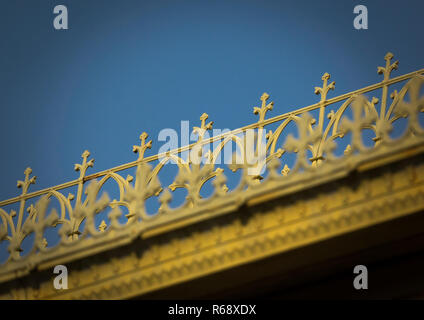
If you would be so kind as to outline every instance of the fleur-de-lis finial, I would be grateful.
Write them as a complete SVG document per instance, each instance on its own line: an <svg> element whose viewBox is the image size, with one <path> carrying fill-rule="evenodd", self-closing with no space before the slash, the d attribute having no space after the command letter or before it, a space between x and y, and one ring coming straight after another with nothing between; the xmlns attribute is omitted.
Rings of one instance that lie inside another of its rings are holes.
<svg viewBox="0 0 424 320"><path fill-rule="evenodd" d="M17 182L17 186L18 188L22 188L22 195L26 194L28 189L31 184L35 184L36 180L36 176L34 176L30 178L31 172L32 174L32 169L29 167L27 167L24 172L25 176L25 177L24 181L18 180Z"/></svg>
<svg viewBox="0 0 424 320"><path fill-rule="evenodd" d="M209 117L208 114L204 113L200 116L201 123L201 127L193 127L193 132L197 132L198 134L198 142L202 140L204 135L207 130L211 130L214 122L212 121L208 123L206 123L206 121Z"/></svg>
<svg viewBox="0 0 424 320"><path fill-rule="evenodd" d="M262 102L261 108L257 107L254 107L253 110L254 114L259 114L259 121L257 122L263 122L265 118L266 112L272 110L273 108L274 102L271 102L267 104L267 100L268 100L270 96L265 91L260 98L260 99Z"/></svg>
<svg viewBox="0 0 424 320"><path fill-rule="evenodd" d="M289 172L290 174L290 169L286 163L285 165L281 171L281 174L284 176L288 176Z"/></svg>
<svg viewBox="0 0 424 320"><path fill-rule="evenodd" d="M100 232L104 232L106 230L107 226L106 222L103 220L102 219L101 223L98 228Z"/></svg>
<svg viewBox="0 0 424 320"><path fill-rule="evenodd" d="M392 65L391 62L391 61L394 56L391 52L388 52L385 56L384 58L386 62L386 66L384 67L378 67L377 70L378 74L383 74L384 76L383 82L389 80L391 72L398 69L399 61L395 61Z"/></svg>
<svg viewBox="0 0 424 320"><path fill-rule="evenodd" d="M138 161L142 160L144 158L144 154L147 148L150 149L151 149L152 145L152 141L151 140L146 143L146 139L148 138L148 134L145 132L143 132L140 136L139 138L141 142L140 146L133 145L133 152L139 154L138 159Z"/></svg>
<svg viewBox="0 0 424 320"><path fill-rule="evenodd" d="M335 88L335 81L333 81L329 84L328 85L328 81L331 77L332 76L328 73L324 73L324 74L321 79L322 79L323 83L323 87L315 87L314 89L315 94L321 94L321 97L320 102L322 102L326 100L329 90L334 90Z"/></svg>
<svg viewBox="0 0 424 320"><path fill-rule="evenodd" d="M32 168L28 167L24 170L25 177L24 181L18 180L17 183L17 187L22 189L21 197L18 216L18 220L14 230L21 230L22 223L24 218L24 213L25 205L26 201L25 196L27 193L28 189L31 184L35 184L36 176L30 177L32 173ZM16 237L12 237L9 248L13 259L19 258L19 253L21 249L20 247L21 241L24 239L19 236L14 236ZM17 214L16 210L11 210L10 217L14 218ZM31 220L33 216L30 216L30 219L27 219L27 221Z"/></svg>
<svg viewBox="0 0 424 320"><path fill-rule="evenodd" d="M81 203L82 196L83 190L84 179L86 171L89 167L93 167L94 163L94 159L89 159L91 160L87 161L89 156L90 156L90 152L86 149L82 154L81 156L83 160L81 164L75 164L74 166L74 170L80 172L78 187L77 193L76 204ZM70 196L73 198L73 195Z"/></svg>
<svg viewBox="0 0 424 320"><path fill-rule="evenodd" d="M88 157L90 156L90 152L87 150L85 150L82 154L81 156L83 160L82 164L75 164L74 169L76 171L80 171L80 177L78 178L82 179L85 175L86 171L88 167L93 167L94 163L94 159L91 159L87 162Z"/></svg>
<svg viewBox="0 0 424 320"><path fill-rule="evenodd" d="M26 180L28 179L30 174L32 173L32 169L29 167L27 167L24 172L25 176L26 176Z"/></svg>
<svg viewBox="0 0 424 320"><path fill-rule="evenodd" d="M201 128L204 129L212 129L213 122L211 122L206 125L206 121L208 118L209 117L208 114L204 113L203 113L200 118L201 122Z"/></svg>

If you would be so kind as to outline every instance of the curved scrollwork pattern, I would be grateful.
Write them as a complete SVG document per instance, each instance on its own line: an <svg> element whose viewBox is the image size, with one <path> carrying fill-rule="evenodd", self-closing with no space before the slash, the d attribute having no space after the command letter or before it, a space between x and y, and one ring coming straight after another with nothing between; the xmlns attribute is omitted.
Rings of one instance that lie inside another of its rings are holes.
<svg viewBox="0 0 424 320"><path fill-rule="evenodd" d="M61 185L29 193L29 187L37 182L29 167L24 172L25 178L16 185L23 190L18 197L0 202L0 242L7 242L7 256L0 268L0 281L13 277L17 270L29 270L44 259L49 259L61 254L80 251L91 245L114 243L121 238L138 236L146 230L191 215L198 215L217 205L228 207L240 204L246 194L251 194L270 183L283 183L292 179L296 173L318 172L325 165L400 144L410 138L416 139L424 135L424 130L420 124L420 115L424 110L424 69L396 78L390 78L392 72L398 68L399 61L392 62L393 54L389 53L384 58L386 63L384 67L378 67L377 72L383 75L383 80L379 83L341 96L327 99L330 90L335 90L335 81L329 82L330 76L327 72L322 77L322 87L315 87L314 92L320 95L320 100L311 106L266 119L267 114L274 109L274 102L269 102L270 94L264 93L260 96L261 106L253 108L253 114L260 116L256 123L206 139L206 132L212 130L213 122L207 122L209 116L205 113L200 116L200 126L192 128L198 140L192 145L145 158L146 151L152 147L152 141L144 131L140 136L140 145L134 145L132 151L138 154L136 161L101 172L87 175L87 170L95 165L87 149L81 156L83 161L73 167L80 174L77 179ZM230 190L227 185L230 178L218 160L229 143L237 147L227 168L234 172L241 170L241 178L237 186ZM169 163L175 163L178 171L169 187L160 183L163 169ZM174 192L178 187L188 191L184 202L179 208L171 208ZM393 139L390 133L397 128L397 120L407 118L407 127L403 136ZM147 213L146 200L157 197L160 206L156 213ZM116 184L119 191L117 198L110 199L106 185L110 182ZM371 146L364 144L364 129L369 129L374 134ZM209 198L202 198L201 191L210 180L213 190ZM49 246L48 229L57 233L59 240L55 245ZM23 242L30 235L34 235L32 244L23 256ZM119 172L131 168L136 168L135 177L129 174L124 177ZM213 150L204 153L204 146L213 142L219 142ZM403 87L390 93L390 85L402 83ZM297 136L287 132L287 128L294 125L297 129ZM108 207L109 211L100 222L96 220L97 215L104 213ZM334 151L342 146L343 155L336 156ZM71 187L76 187L76 195L65 191ZM121 221L124 207L127 211L125 223ZM286 162L291 153L295 157L294 163ZM59 207L50 210L53 198ZM327 108L340 102L338 109ZM274 132L268 128L272 124L276 124ZM312 115L315 110L318 115L316 120ZM186 150L188 155L186 160L182 155ZM19 209L5 208L14 205ZM381 97L375 97L380 89Z"/></svg>

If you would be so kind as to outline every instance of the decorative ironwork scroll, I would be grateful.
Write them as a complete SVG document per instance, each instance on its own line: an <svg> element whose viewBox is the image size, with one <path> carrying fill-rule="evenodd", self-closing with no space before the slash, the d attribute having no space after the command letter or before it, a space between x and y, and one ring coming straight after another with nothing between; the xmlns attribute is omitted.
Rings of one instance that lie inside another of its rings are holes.
<svg viewBox="0 0 424 320"><path fill-rule="evenodd" d="M141 144L132 148L138 155L138 160L87 176L87 171L94 166L94 159L90 158L90 152L84 150L81 163L74 166L79 173L77 180L30 193L29 188L37 181L29 167L24 172L25 179L16 184L23 192L17 197L0 202L0 242L7 242L8 258L0 267L0 281L4 281L26 273L38 265L66 257L78 257L86 250L101 250L126 243L148 231L175 221L191 217L200 218L204 213L215 212L225 213L240 205L248 195L263 192L269 185L289 183L302 174L326 173L355 159L384 151L388 152L406 144L411 145L424 138L424 129L420 122L420 116L424 110L424 69L394 78L390 78L392 72L398 68L398 61L392 62L393 54L389 53L385 57L385 67L378 67L378 73L384 75L381 82L340 96L328 99L329 90L335 90L335 81L329 82L331 76L326 72L322 77L322 87L315 87L315 93L320 95L320 100L316 104L271 118L265 118L273 110L274 102L268 102L270 96L266 92L260 97L261 107L254 107L253 112L260 117L256 123L210 138L205 138L205 132L212 129L213 122L207 122L209 117L206 113L200 117L201 125L192 129L199 136L196 143L162 154L145 157L145 152L152 147L152 142L144 131L140 136ZM232 143L237 146L241 160L227 165L234 172L241 170L239 185L232 189L227 186L229 175L217 160L225 146ZM179 170L170 186L161 184L161 173L165 165L170 162L176 163ZM263 164L252 164L246 160L249 153L259 154L260 142L265 138L265 160ZM173 191L183 188L188 193L183 204L176 208L172 207ZM117 198L110 199L104 187L109 180L117 184L119 192ZM156 212L150 213L146 210L146 202L155 197L160 205ZM31 249L23 256L22 242L30 236L34 237ZM210 180L213 191L209 197L201 197L201 191ZM255 142L250 142L242 135L250 129L256 130ZM47 230L57 234L58 239L55 244L49 245ZM289 125L295 125L298 131L297 137L285 133ZM219 142L214 150L204 154L203 145ZM135 168L135 175L123 176L119 173L131 168ZM401 130L402 119L406 119L402 133L394 138L393 133ZM52 198L58 205L57 209L49 210ZM98 222L97 215L106 211L106 218ZM372 132L371 143L365 137L365 131ZM64 192L72 187L76 188L76 195ZM286 160L289 155L296 159L291 164ZM399 91L390 89L397 85L402 85ZM254 166L256 175L247 171ZM18 210L8 209L12 205L18 206ZM189 153L187 159L181 155L185 152ZM381 92L381 97L373 96Z"/></svg>

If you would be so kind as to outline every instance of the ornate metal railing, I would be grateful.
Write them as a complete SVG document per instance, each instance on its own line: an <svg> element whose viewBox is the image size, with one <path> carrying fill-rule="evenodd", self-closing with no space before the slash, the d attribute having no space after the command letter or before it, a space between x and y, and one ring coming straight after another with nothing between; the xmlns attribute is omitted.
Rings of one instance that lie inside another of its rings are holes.
<svg viewBox="0 0 424 320"><path fill-rule="evenodd" d="M28 192L30 186L37 181L30 168L25 169L25 179L16 185L23 190L20 196L0 202L0 242L7 242L8 256L0 267L0 282L26 273L36 266L40 268L50 262L79 257L127 243L136 237L164 231L169 223L207 219L212 213L221 214L235 209L250 195L262 192L266 186L277 185L282 189L287 184L296 182L301 173L314 173L327 172L326 166L330 163L334 167L345 165L352 158L360 158L371 154L390 150L394 152L404 145L421 142L424 130L420 125L420 115L424 108L424 69L391 79L391 72L398 67L398 61L392 63L393 54L389 53L385 57L385 67L378 67L378 73L384 76L382 82L336 97L327 99L328 92L335 89L335 82L329 82L330 76L327 72L322 76L323 86L315 88L315 93L320 95L320 101L313 105L271 118L265 119L267 112L273 110L273 102L269 102L269 95L265 93L261 96L261 107L254 107L254 113L260 116L256 123L210 138L205 138L205 133L212 128L213 122L207 123L208 115L202 114L200 127L194 128L198 135L198 142L168 152L145 157L145 151L153 146L146 133L140 135L141 144L132 148L138 155L138 160L86 176L87 169L93 167L94 161L87 150L82 155L82 163L74 165L79 174L78 179L39 191ZM230 178L226 167L217 164L225 145L234 143L238 151L228 167L232 172L241 171L239 183L232 189L225 185ZM178 172L173 182L168 186L160 184L162 168L169 162L177 163ZM250 163L247 159L249 153L258 153L262 140L266 141L264 162ZM172 191L185 188L187 195L183 203L177 208L172 207ZM119 191L112 201L104 189L108 181L116 182ZM146 202L152 198L157 198L160 205L155 213L147 213ZM210 196L206 198L201 196L201 191L210 180L213 187ZM256 134L254 143L248 142L245 133L252 128ZM211 152L204 153L202 147L215 142L216 146ZM30 237L34 238L23 255L23 242ZM135 169L135 178L129 173L125 178L121 172ZM56 199L57 207L49 211L51 199ZM76 195L63 191L76 188ZM297 138L291 133L295 127L298 132ZM248 173L252 166L257 174ZM373 97L374 93L382 94L380 98ZM389 92L395 86L402 86ZM56 240L50 243L49 237ZM398 138L392 135L397 132Z"/></svg>

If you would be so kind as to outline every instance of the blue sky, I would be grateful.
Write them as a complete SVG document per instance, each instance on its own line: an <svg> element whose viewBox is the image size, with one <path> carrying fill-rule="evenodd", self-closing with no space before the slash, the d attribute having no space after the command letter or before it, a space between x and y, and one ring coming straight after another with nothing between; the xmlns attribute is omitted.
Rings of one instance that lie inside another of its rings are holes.
<svg viewBox="0 0 424 320"><path fill-rule="evenodd" d="M2 0L0 4L0 121L1 178L0 200L19 195L15 180L23 179L23 171L29 165L38 179L33 191L77 178L72 165L81 161L80 154L87 148L96 160L91 173L137 159L131 150L142 131L148 132L153 141L153 148L146 155L154 154L160 146L157 140L160 129L173 128L179 131L180 120L189 120L194 126L199 124L199 116L204 112L208 113L216 128L235 128L257 121L251 109L260 104L259 98L263 92L268 92L275 104L270 117L314 103L319 99L313 92L314 86L320 86L322 73L329 72L336 83L336 90L328 95L335 96L382 80L376 72L377 66L384 65L383 58L387 51L393 52L401 64L394 76L424 68L422 32L423 1L327 1L278 1L264 0L186 1L80 0L64 1ZM59 4L67 5L69 12L69 30L58 31L53 28L53 7ZM356 4L366 4L369 12L369 30L353 29L353 9Z"/></svg>

